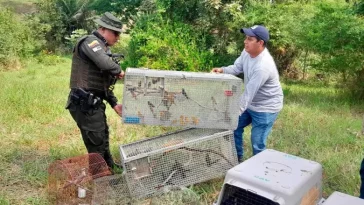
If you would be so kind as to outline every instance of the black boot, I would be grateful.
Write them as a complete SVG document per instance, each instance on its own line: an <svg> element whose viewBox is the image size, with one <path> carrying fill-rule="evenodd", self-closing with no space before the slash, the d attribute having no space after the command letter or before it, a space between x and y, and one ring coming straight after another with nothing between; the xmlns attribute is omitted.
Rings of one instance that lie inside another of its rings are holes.
<svg viewBox="0 0 364 205"><path fill-rule="evenodd" d="M115 163L113 159L112 158L108 158L107 160L105 159L106 162L112 173L113 174L123 173L122 172L122 170L123 168L121 164Z"/></svg>

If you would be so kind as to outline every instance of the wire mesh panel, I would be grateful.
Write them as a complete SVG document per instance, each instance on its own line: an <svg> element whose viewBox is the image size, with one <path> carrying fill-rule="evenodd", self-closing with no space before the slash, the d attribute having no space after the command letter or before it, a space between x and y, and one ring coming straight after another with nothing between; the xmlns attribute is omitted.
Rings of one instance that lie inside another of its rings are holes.
<svg viewBox="0 0 364 205"><path fill-rule="evenodd" d="M307 205L316 205L321 200L322 188L322 167L318 163L280 152L268 149L251 158L228 171L226 175L224 184L217 203L219 205Z"/></svg>
<svg viewBox="0 0 364 205"><path fill-rule="evenodd" d="M144 201L148 199L149 203L143 203L143 205L147 204L156 205L199 205L201 204L199 195L193 191L187 188L183 187L179 187L178 190L172 190L169 192L146 199ZM132 205L136 205L138 203L136 203ZM143 200L138 200L141 201Z"/></svg>
<svg viewBox="0 0 364 205"><path fill-rule="evenodd" d="M132 204L132 200L129 193L125 179L125 177L121 174L117 174L115 175L107 176L96 179L94 181L93 197L92 204L114 205L117 204Z"/></svg>
<svg viewBox="0 0 364 205"><path fill-rule="evenodd" d="M96 205L144 205L148 204L163 205L183 205L187 204L192 205L196 205L200 204L199 197L196 193L191 190L184 187L180 187L176 190L174 189L167 193L150 198L146 199L139 199L130 197L129 191L127 187L124 174L116 174L118 175L107 176L99 178L94 180L94 188L93 199L91 204Z"/></svg>
<svg viewBox="0 0 364 205"><path fill-rule="evenodd" d="M90 154L84 155L57 161L51 164L48 169L48 190L50 201L54 204L63 205L63 204L67 205L87 203L91 203L92 199L93 189L94 185L93 180L103 176L112 175L105 161L100 155L95 153Z"/></svg>
<svg viewBox="0 0 364 205"><path fill-rule="evenodd" d="M186 186L223 176L227 170L238 164L232 131L212 129L198 129L190 128L148 139L125 145L120 145L121 158L126 175L126 179L131 196L140 198L147 197L169 191L172 187Z"/></svg>
<svg viewBox="0 0 364 205"><path fill-rule="evenodd" d="M237 127L239 111L239 101L242 91L242 83L241 79L231 75L225 74L199 73L175 71L166 71L138 69L128 68L126 72L123 95L123 113L122 117L124 123L147 124L153 125L176 126L203 128L234 129Z"/></svg>

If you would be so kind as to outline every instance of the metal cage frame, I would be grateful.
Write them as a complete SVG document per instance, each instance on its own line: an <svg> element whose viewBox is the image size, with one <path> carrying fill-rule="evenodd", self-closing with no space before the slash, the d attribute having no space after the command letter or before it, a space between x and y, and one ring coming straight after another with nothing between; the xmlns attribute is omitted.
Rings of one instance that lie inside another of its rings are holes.
<svg viewBox="0 0 364 205"><path fill-rule="evenodd" d="M131 68L127 68L125 76L123 95L123 108L122 119L124 123L187 127L203 128L226 129L235 129L238 123L239 109L239 101L242 94L242 80L230 74L220 74L174 71L151 70Z"/></svg>
<svg viewBox="0 0 364 205"><path fill-rule="evenodd" d="M231 168L238 164L237 156L232 131L212 129L201 129L189 128L174 132L168 133L155 137L142 140L129 144L120 146L121 159L129 190L132 197L143 198L167 192L171 189L181 186L187 186L223 176Z"/></svg>

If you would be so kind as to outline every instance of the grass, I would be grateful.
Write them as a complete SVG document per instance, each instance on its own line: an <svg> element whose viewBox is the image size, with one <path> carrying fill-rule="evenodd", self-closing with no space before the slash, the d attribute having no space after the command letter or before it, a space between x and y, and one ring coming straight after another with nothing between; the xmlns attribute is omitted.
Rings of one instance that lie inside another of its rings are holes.
<svg viewBox="0 0 364 205"><path fill-rule="evenodd" d="M0 149L0 204L35 204L39 205L48 204L46 190L48 165L56 160L79 155L86 153L80 134L74 122L64 107L67 99L70 68L70 59L62 58L57 65L42 65L31 61L24 70L0 72L0 136L1 140ZM283 84L285 96L285 105L277 120L269 139L268 147L322 163L324 169L323 180L323 190L325 198L334 191L339 191L357 196L360 183L358 172L363 153L364 136L360 135L364 110L363 104L355 103L337 89L329 87L305 85L301 84L288 83ZM156 126L139 126L122 124L119 117L108 106L107 113L111 136L111 149L114 156L119 160L118 145L132 142L142 138L155 136L173 129ZM216 200L224 179L217 179L189 187L193 194L193 200L197 199L200 204L210 204ZM251 149L249 137L251 129L246 129L245 142L245 158L251 157ZM115 91L117 97L122 98L122 84L117 84ZM148 204L158 204L160 199L155 199ZM169 204L177 204L172 200ZM172 199L168 198L167 203Z"/></svg>
<svg viewBox="0 0 364 205"><path fill-rule="evenodd" d="M9 8L18 14L24 14L36 12L36 3L39 3L39 0L0 0L0 6Z"/></svg>
<svg viewBox="0 0 364 205"><path fill-rule="evenodd" d="M41 1L39 0L0 0L0 2L9 2L24 3L37 3Z"/></svg>

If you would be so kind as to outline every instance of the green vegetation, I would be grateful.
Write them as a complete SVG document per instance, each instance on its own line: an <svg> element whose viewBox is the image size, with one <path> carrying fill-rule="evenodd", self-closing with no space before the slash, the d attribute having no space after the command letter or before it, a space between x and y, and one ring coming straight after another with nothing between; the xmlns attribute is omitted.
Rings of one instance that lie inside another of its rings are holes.
<svg viewBox="0 0 364 205"><path fill-rule="evenodd" d="M231 64L243 48L243 36L239 31L241 27L245 27L257 24L264 24L269 28L271 35L271 40L268 45L269 49L276 61L280 73L283 77L291 79L306 80L316 76L327 83L335 82L338 86L346 88L346 92L351 93L355 98L364 99L364 58L363 54L364 48L362 38L364 34L363 0L279 0L272 3L268 0L253 1L249 0L208 0L204 1L196 0L183 1L179 0L141 0L131 1L115 0L111 1L93 0L40 0L23 2L24 7L30 4L39 12L27 13L15 19L12 10L4 10L0 18L1 26L0 39L7 44L0 51L0 67L10 69L21 66L23 59L40 53L67 54L72 50L72 44L80 34L94 30L96 25L92 22L94 14L101 14L105 11L111 11L125 22L125 32L130 35L130 41L121 48L127 55L123 67L148 67L154 69L165 69L195 71L206 71L215 66ZM8 1L13 3L0 2L18 13L17 8L20 1ZM9 38L8 32L15 33Z"/></svg>
<svg viewBox="0 0 364 205"><path fill-rule="evenodd" d="M166 70L202 71L208 71L212 66L212 55L210 52L201 50L199 43L196 39L200 41L204 37L197 38L197 35L190 25L163 20L160 15L148 16L139 20L131 34L131 40L129 44L129 54L125 63L122 67L145 67Z"/></svg>
<svg viewBox="0 0 364 205"><path fill-rule="evenodd" d="M21 67L20 64L21 58L32 56L33 52L40 46L40 42L35 39L36 32L31 29L31 22L24 21L20 21L16 15L10 10L5 8L0 7L0 23L1 27L0 32L0 41L2 45L0 48L0 68L11 68L16 69Z"/></svg>
<svg viewBox="0 0 364 205"><path fill-rule="evenodd" d="M47 167L55 160L76 156L86 153L79 131L68 113L64 108L68 92L68 83L70 71L70 59L62 57L56 65L44 65L37 62L30 62L25 69L17 71L0 73L0 100L3 104L0 108L0 136L2 140L0 147L1 152L0 157L0 202L12 204L47 204L46 194L47 174ZM331 87L325 87L324 83L306 84L291 82L284 83L285 105L278 119L270 136L268 147L319 162L323 165L324 171L323 181L324 197L335 191L340 191L354 195L358 195L358 187L360 183L358 171L363 154L362 147L364 139L361 133L362 116L364 103L357 102L346 96L343 90ZM122 124L119 117L108 107L107 112L111 135L111 147L113 155L119 160L118 144L130 143L142 138L155 136L175 129L155 126L139 126ZM224 179L218 179L190 187L195 200L197 194L200 204L211 204L217 197ZM249 129L247 129L245 139L246 158L251 156L251 150L249 138ZM115 93L121 100L122 88L123 84L117 84ZM153 199L157 201L162 199Z"/></svg>
<svg viewBox="0 0 364 205"><path fill-rule="evenodd" d="M121 35L119 44L112 50L127 55L121 67L147 67L155 69L194 71L209 71L212 67L231 64L243 49L243 37L238 29L256 24L265 24L271 32L271 41L268 46L277 63L284 87L285 103L271 134L268 147L319 162L324 167L323 184L325 198L335 190L358 196L360 180L358 172L363 153L364 136L361 132L364 112L364 40L364 0L275 0L272 5L269 0L136 0L132 1L118 0L105 1L101 0L9 0L0 0L0 103L0 137L2 141L0 148L0 204L48 204L46 189L48 165L56 160L79 155L86 153L79 131L64 106L67 98L70 69L70 49L79 36L95 28L91 18L109 10L126 22L125 33ZM115 157L119 158L118 145L161 134L174 129L164 127L123 125L112 109L108 108L107 112L111 136L111 148ZM223 181L218 179L189 187L189 199L155 198L154 203L180 204L184 200L210 205L217 197ZM252 156L248 128L245 137L246 158ZM117 84L115 94L122 99L122 84Z"/></svg>

